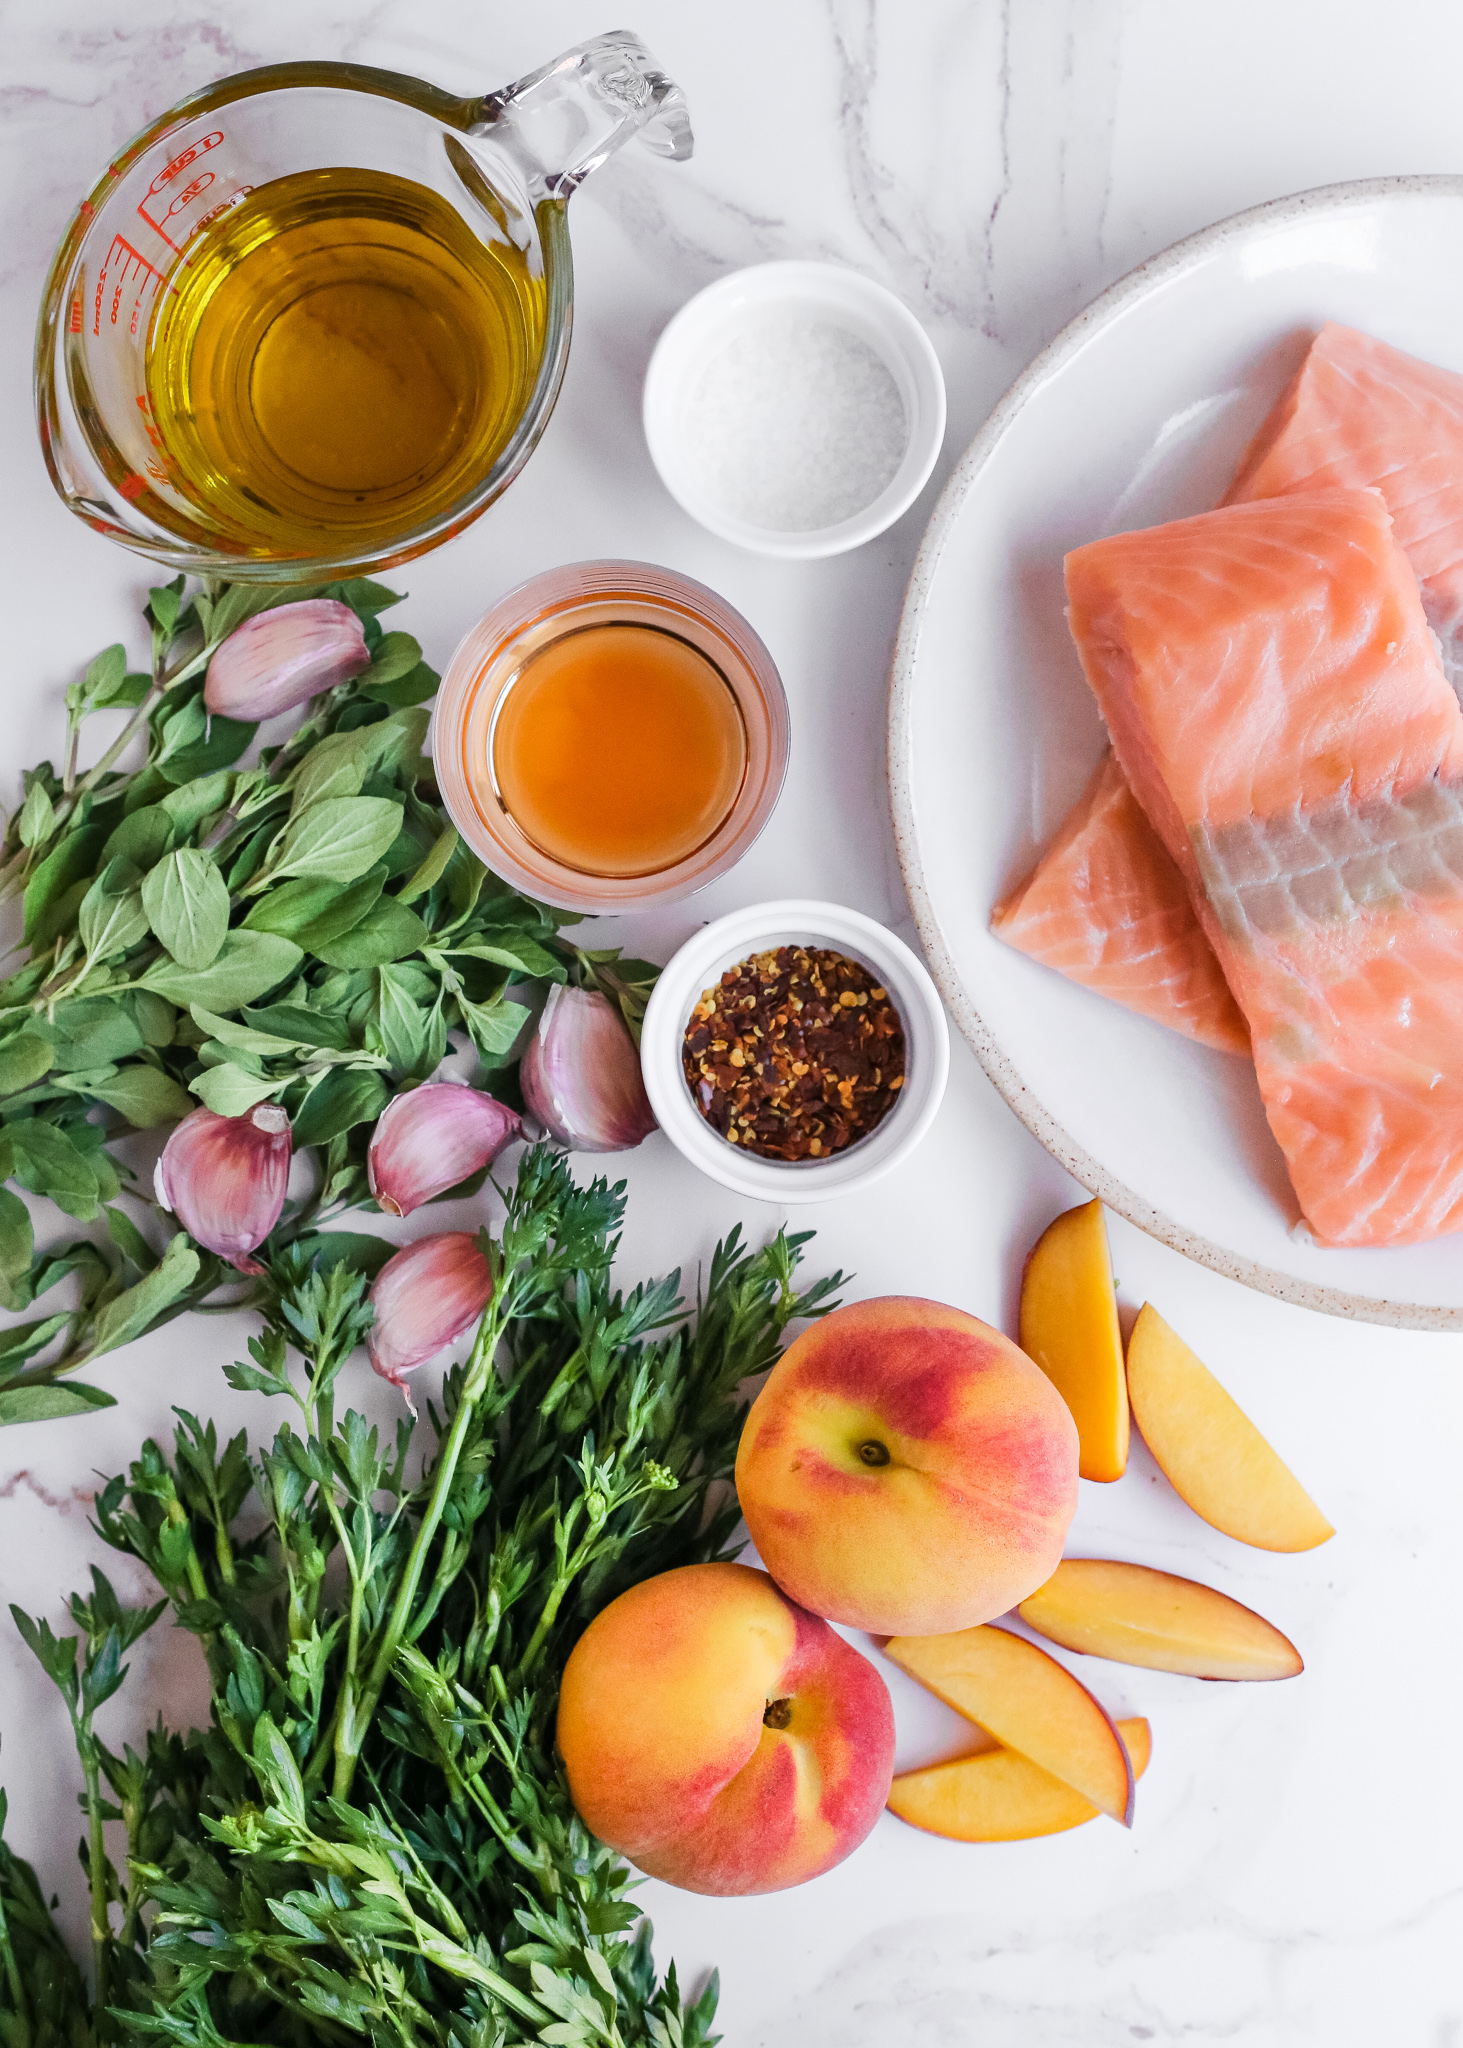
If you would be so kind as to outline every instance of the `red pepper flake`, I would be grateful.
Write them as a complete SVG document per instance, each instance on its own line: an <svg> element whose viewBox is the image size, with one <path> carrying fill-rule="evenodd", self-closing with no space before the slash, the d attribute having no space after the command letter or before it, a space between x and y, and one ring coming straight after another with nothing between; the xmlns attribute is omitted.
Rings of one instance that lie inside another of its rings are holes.
<svg viewBox="0 0 1463 2048"><path fill-rule="evenodd" d="M830 1156L873 1131L892 1107L905 1077L905 1038L900 1018L885 990L864 964L829 949L785 947L751 956L723 974L718 985L703 992L686 1028L682 1063L693 1098L705 1119L728 1141L759 1156L788 1161Z"/></svg>

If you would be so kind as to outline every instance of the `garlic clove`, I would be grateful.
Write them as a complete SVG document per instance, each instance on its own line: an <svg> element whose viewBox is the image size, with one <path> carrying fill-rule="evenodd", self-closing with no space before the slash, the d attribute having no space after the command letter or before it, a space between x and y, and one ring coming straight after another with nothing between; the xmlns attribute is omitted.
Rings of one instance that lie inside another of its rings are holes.
<svg viewBox="0 0 1463 2048"><path fill-rule="evenodd" d="M284 604L250 618L225 639L210 659L203 695L207 712L256 723L297 707L315 695L363 672L371 662L359 617L348 606L334 599L311 599Z"/></svg>
<svg viewBox="0 0 1463 2048"><path fill-rule="evenodd" d="M376 1319L365 1340L372 1367L381 1376L401 1388L415 1411L405 1384L408 1375L450 1343L484 1311L491 1297L493 1284L490 1265L473 1232L446 1232L422 1238L398 1251L380 1270L368 1294Z"/></svg>
<svg viewBox="0 0 1463 2048"><path fill-rule="evenodd" d="M521 1061L519 1076L526 1107L549 1134L573 1151L608 1152L634 1148L658 1126L645 1091L637 1050L617 1010L603 994L566 986L554 986Z"/></svg>
<svg viewBox="0 0 1463 2048"><path fill-rule="evenodd" d="M264 1269L248 1255L268 1236L278 1220L284 1204L292 1151L291 1126L285 1111L274 1104L262 1103L242 1116L227 1117L200 1106L175 1127L155 1168L154 1185L158 1201L174 1214L197 1243L251 1276Z"/></svg>
<svg viewBox="0 0 1463 2048"><path fill-rule="evenodd" d="M482 1091L457 1082L433 1082L395 1096L378 1119L368 1150L368 1179L372 1194L385 1212L402 1217L490 1164L507 1145L522 1135L521 1120L515 1112Z"/></svg>

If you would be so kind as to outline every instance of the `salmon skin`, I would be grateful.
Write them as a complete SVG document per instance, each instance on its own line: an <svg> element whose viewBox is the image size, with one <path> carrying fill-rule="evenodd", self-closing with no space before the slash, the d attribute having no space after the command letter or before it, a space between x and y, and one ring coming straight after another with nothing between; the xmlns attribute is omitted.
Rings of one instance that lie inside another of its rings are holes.
<svg viewBox="0 0 1463 2048"><path fill-rule="evenodd" d="M1463 1227L1463 713L1445 676L1414 577L1380 493L1338 491L1258 500L1084 546L1066 558L1070 629L1129 783L1184 878L1201 923L1248 1024L1262 1098L1307 1223L1323 1244L1402 1245Z"/></svg>
<svg viewBox="0 0 1463 2048"><path fill-rule="evenodd" d="M1394 535L1417 575L1428 622L1438 636L1445 668L1456 689L1463 683L1463 376L1416 359L1360 331L1330 322L1320 329L1300 369L1258 430L1222 503L1229 504L1317 489L1374 487L1382 493L1392 517Z"/></svg>
<svg viewBox="0 0 1463 2048"><path fill-rule="evenodd" d="M1105 753L1085 792L1034 869L992 912L992 928L1006 943L1086 986L1209 1047L1242 1054L1249 1053L1248 1031L1192 907L1184 878L1153 830L1110 751Z"/></svg>
<svg viewBox="0 0 1463 2048"><path fill-rule="evenodd" d="M1425 614L1439 639L1443 665L1455 689L1463 692L1463 376L1416 359L1358 330L1328 322L1254 437L1222 502L1225 506L1305 489L1379 488L1393 517L1393 531L1419 580ZM1008 917L1005 926L992 917L1000 936L1087 986L1207 1044L1226 1044L1231 1028L1222 998L1211 1008L1204 991L1222 985L1222 975L1207 966L1208 944L1186 900L1173 901L1158 843L1140 807L1110 801L1093 811L1087 792L1023 887L1041 909L1040 923ZM1071 846L1074 829L1081 839L1081 869L1073 869ZM1132 972L1121 965L1131 952Z"/></svg>

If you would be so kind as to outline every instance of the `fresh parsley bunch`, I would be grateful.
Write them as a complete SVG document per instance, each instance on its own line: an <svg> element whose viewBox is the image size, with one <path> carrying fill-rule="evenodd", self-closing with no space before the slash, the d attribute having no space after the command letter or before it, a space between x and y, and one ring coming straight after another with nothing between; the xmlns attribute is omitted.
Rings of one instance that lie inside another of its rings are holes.
<svg viewBox="0 0 1463 2048"><path fill-rule="evenodd" d="M602 988L636 1025L655 970L610 954L580 952L557 935L555 916L488 873L446 819L421 752L437 678L414 639L379 624L398 594L364 578L314 589L207 584L188 596L183 578L150 593L151 669L129 673L121 644L101 653L67 695L67 737L61 774L47 761L24 775L25 795L0 845L0 896L21 896L27 961L0 984L0 1175L107 1232L38 1252L26 1203L0 1184L0 1307L24 1311L68 1274L79 1280L79 1304L0 1333L0 1424L112 1405L105 1391L60 1378L207 1297L233 1271L180 1235L160 1254L117 1200L135 1192L106 1141L122 1128L171 1124L202 1103L225 1116L277 1101L292 1119L294 1147L319 1147L317 1190L307 1208L287 1211L282 1237L368 1198L364 1156L373 1125L397 1085L426 1078L455 1043L476 1049L478 1083L517 1105L515 1052L526 1010L507 996L516 983L577 980ZM230 635L264 612L327 596L360 619L371 666L311 701L290 741L240 768L258 727L206 711L202 695L209 663ZM94 769L78 773L78 734L92 712L121 707L132 714ZM136 741L146 748L141 766L118 766Z"/></svg>
<svg viewBox="0 0 1463 2048"><path fill-rule="evenodd" d="M732 1236L713 1256L696 1316L685 1316L675 1276L621 1293L611 1282L623 1188L574 1185L560 1156L539 1147L524 1157L499 1235L482 1237L496 1288L468 1360L449 1376L424 1471L411 1477L411 1424L386 1444L355 1410L335 1415L341 1373L367 1318L362 1270L293 1245L276 1255L276 1308L231 1380L295 1410L259 1455L184 1412L171 1449L154 1443L97 1497L97 1527L106 1541L147 1565L165 1598L154 1608L123 1610L103 1575L70 1605L78 1633L63 1637L11 1610L67 1702L83 1764L96 1991L89 2005L29 1870L0 1847L0 2040L6 2048L74 2048L127 2039L209 2048L228 2043L370 2042L373 2048L708 2048L716 1984L688 2007L671 1971L660 1981L620 1863L576 1819L552 1745L558 1684L571 1645L595 1613L631 1583L667 1568L724 1554L738 1514L731 1486L743 1381L771 1367L788 1321L828 1309L840 1276L796 1290L802 1238L783 1235L751 1254ZM112 1754L94 1732L94 1710L122 1683L126 1650L169 1604L209 1664L212 1726L181 1738L158 1725L142 1753ZM107 1860L105 1821L126 1827L126 1874Z"/></svg>

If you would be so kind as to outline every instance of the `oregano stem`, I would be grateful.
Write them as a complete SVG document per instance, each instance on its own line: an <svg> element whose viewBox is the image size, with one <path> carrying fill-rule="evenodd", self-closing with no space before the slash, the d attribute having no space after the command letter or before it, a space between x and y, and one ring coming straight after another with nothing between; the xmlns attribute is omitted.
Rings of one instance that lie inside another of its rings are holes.
<svg viewBox="0 0 1463 2048"><path fill-rule="evenodd" d="M120 757L137 732L144 726L163 695L178 683L187 679L213 653L212 645L206 645L170 671L161 672L153 682L146 696L100 759L83 777L67 801L56 809L53 831L66 824L81 800Z"/></svg>

